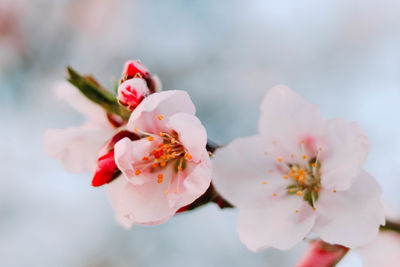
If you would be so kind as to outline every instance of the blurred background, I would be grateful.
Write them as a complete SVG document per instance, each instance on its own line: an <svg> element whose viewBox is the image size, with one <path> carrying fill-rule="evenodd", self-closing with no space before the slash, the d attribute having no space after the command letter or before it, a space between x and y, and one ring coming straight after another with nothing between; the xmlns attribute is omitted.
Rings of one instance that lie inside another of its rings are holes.
<svg viewBox="0 0 400 267"><path fill-rule="evenodd" d="M350 1L346 0L310 1L295 1L179 0L167 1L155 0L139 1L119 0L0 0L0 111L2 124L0 134L1 161L0 184L0 266L293 266L306 246L305 242L287 253L273 249L256 254L249 251L240 242L236 233L237 210L220 210L211 204L189 213L177 216L162 225L151 227L135 227L128 231L116 224L104 188L92 188L90 174L79 175L66 173L58 162L45 156L42 149L44 130L49 127L62 128L80 124L85 118L54 96L54 85L66 77L65 68L69 64L82 73L91 73L109 89L120 77L123 64L128 59L138 59L161 78L164 88L187 90L196 104L198 115L208 130L209 138L220 144L225 144L237 137L256 133L261 99L270 87L277 84L286 84L320 107L325 118L341 117L358 122L368 134L372 145L370 155L365 168L377 178L384 190L384 200L400 213L400 172L400 79L400 1ZM356 252L351 252L339 266L362 266L361 259Z"/></svg>

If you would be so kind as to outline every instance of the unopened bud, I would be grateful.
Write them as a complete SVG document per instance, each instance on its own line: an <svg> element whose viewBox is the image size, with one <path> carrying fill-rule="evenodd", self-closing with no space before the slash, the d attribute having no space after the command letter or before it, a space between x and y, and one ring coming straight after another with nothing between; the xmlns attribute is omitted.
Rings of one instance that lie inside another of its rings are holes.
<svg viewBox="0 0 400 267"><path fill-rule="evenodd" d="M125 106L131 111L135 109L140 103L144 98L150 94L150 91L144 79L140 78L134 78L127 80L118 86L118 100L120 104Z"/></svg>

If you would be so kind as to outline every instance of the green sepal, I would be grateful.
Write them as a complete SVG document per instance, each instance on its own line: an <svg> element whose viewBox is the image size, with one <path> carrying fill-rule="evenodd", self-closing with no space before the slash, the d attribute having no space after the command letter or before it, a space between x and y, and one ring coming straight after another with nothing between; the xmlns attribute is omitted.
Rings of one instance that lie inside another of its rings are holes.
<svg viewBox="0 0 400 267"><path fill-rule="evenodd" d="M99 105L106 111L119 116L124 120L129 120L130 112L125 108L121 106L115 96L110 92L101 86L93 77L89 76L83 76L70 67L68 65L67 70L68 76L69 76L67 80L78 89L80 90L80 92L93 102Z"/></svg>

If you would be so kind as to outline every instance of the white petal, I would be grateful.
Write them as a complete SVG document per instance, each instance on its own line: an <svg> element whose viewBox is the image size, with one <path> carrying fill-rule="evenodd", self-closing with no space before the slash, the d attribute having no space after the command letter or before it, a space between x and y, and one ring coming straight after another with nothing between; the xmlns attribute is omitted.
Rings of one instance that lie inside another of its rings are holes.
<svg viewBox="0 0 400 267"><path fill-rule="evenodd" d="M271 247L286 250L291 248L299 242L308 234L314 223L315 219L315 213L311 206L300 198L293 196L287 196L274 201L270 201L268 207L261 209L249 209L241 210L239 215L238 230L241 241L251 250L256 252ZM298 214L295 210L299 210Z"/></svg>
<svg viewBox="0 0 400 267"><path fill-rule="evenodd" d="M317 106L308 102L299 95L287 87L280 85L272 88L266 95L261 105L261 115L259 121L259 130L264 139L267 144L277 143L280 149L287 154L295 153L302 139L311 136L315 137L320 135L324 122L323 118L319 115L319 110Z"/></svg>
<svg viewBox="0 0 400 267"><path fill-rule="evenodd" d="M129 130L133 131L135 127L142 131L156 133L165 130L164 121L167 121L170 116L177 113L185 113L193 115L195 114L195 108L188 94L184 91L174 90L170 90L151 94L143 100L139 106L132 112L127 127ZM159 115L164 116L163 120L158 119Z"/></svg>
<svg viewBox="0 0 400 267"><path fill-rule="evenodd" d="M196 116L184 113L176 113L170 117L167 123L167 127L174 131L178 133L179 139L187 151L192 157L195 162L199 161L203 155L207 142L207 135L206 131L204 127Z"/></svg>
<svg viewBox="0 0 400 267"><path fill-rule="evenodd" d="M86 116L91 123L98 126L102 126L106 128L112 128L107 118L106 113L102 107L94 103L87 98L76 88L68 82L64 81L57 84L55 89L57 97L65 101L70 105L76 110Z"/></svg>
<svg viewBox="0 0 400 267"><path fill-rule="evenodd" d="M268 198L272 197L273 193L282 194L286 194L286 187L288 181L283 179L283 176L276 172L275 166L272 160L264 154L262 143L260 136L252 136L250 137L237 139L225 147L218 149L213 156L212 160L213 168L213 183L220 194L235 206L253 208L266 206ZM267 181L267 185L262 183Z"/></svg>
<svg viewBox="0 0 400 267"><path fill-rule="evenodd" d="M177 209L172 209L168 204L167 196L165 193L165 186L159 184L155 181L140 185L133 185L125 180L123 177L120 177L107 185L107 191L112 204L116 212L117 220L123 225L128 228L135 224L150 225L159 224L165 221L175 214Z"/></svg>
<svg viewBox="0 0 400 267"><path fill-rule="evenodd" d="M368 138L359 125L355 123L351 123L341 119L334 119L326 122L325 135L326 141L328 145L320 153L322 179L321 181L324 188L340 190L344 190L349 188L355 178L362 170L363 165L368 155L369 149L369 143Z"/></svg>
<svg viewBox="0 0 400 267"><path fill-rule="evenodd" d="M398 267L400 260L400 234L395 232L389 231L381 231L376 239L370 244L364 247L357 249L357 251L361 256L363 260L363 266L366 267L377 267L375 266L384 267Z"/></svg>
<svg viewBox="0 0 400 267"><path fill-rule="evenodd" d="M183 171L176 173L174 170L175 179L170 186L171 190L171 194L168 195L168 199L171 207L180 208L189 204L190 204L198 198L209 188L211 181L211 166L209 157L208 153L205 148L200 162L196 163L188 162L186 167ZM177 188L177 193L173 193L175 188Z"/></svg>
<svg viewBox="0 0 400 267"><path fill-rule="evenodd" d="M62 129L47 129L44 134L44 151L49 156L60 161L65 170L76 173L83 172L90 172L94 169L99 150L109 138L113 136L113 131L102 128L73 127L74 128Z"/></svg>
<svg viewBox="0 0 400 267"><path fill-rule="evenodd" d="M379 230L379 226L385 222L382 202L381 201L381 188L374 178L364 171L355 179L352 186L347 190L334 192L331 190L321 189L316 205L318 216L314 230L324 241L334 244L340 244L352 248L359 246L365 245L375 239Z"/></svg>

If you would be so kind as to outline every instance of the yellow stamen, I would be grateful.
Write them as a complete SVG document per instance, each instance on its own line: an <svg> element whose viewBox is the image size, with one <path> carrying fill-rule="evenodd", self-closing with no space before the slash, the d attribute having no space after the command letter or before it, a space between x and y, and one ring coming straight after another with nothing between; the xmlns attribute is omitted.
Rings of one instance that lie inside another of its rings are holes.
<svg viewBox="0 0 400 267"><path fill-rule="evenodd" d="M289 178L288 175L286 175L282 178L287 179Z"/></svg>
<svg viewBox="0 0 400 267"><path fill-rule="evenodd" d="M273 193L273 196L276 197L278 195L275 193Z"/></svg>
<svg viewBox="0 0 400 267"><path fill-rule="evenodd" d="M296 195L301 196L303 195L302 190L301 192L300 190L296 192Z"/></svg>
<svg viewBox="0 0 400 267"><path fill-rule="evenodd" d="M134 132L138 132L138 131L137 127L134 127Z"/></svg>
<svg viewBox="0 0 400 267"><path fill-rule="evenodd" d="M154 139L154 137L152 136L148 136L147 140L148 138L148 141L153 141Z"/></svg>
<svg viewBox="0 0 400 267"><path fill-rule="evenodd" d="M161 167L165 167L166 166L166 162L165 161L161 161L160 165Z"/></svg>
<svg viewBox="0 0 400 267"><path fill-rule="evenodd" d="M312 165L315 169L316 166L316 163L312 163Z"/></svg>
<svg viewBox="0 0 400 267"><path fill-rule="evenodd" d="M302 156L303 161L304 160L308 158L307 157L304 153Z"/></svg>
<svg viewBox="0 0 400 267"><path fill-rule="evenodd" d="M299 210L296 210L296 213L299 213Z"/></svg>
<svg viewBox="0 0 400 267"><path fill-rule="evenodd" d="M335 193L338 191L334 190L332 191Z"/></svg>
<svg viewBox="0 0 400 267"><path fill-rule="evenodd" d="M163 118L163 116L162 115L158 115L157 117L159 121L160 119L160 122Z"/></svg>
<svg viewBox="0 0 400 267"><path fill-rule="evenodd" d="M265 181L263 181L262 184L266 185L268 183Z"/></svg>
<svg viewBox="0 0 400 267"><path fill-rule="evenodd" d="M181 165L178 165L177 169L179 170L177 171L182 171L182 169Z"/></svg>
<svg viewBox="0 0 400 267"><path fill-rule="evenodd" d="M159 135L162 137L166 136L164 135L166 134L162 132L161 131Z"/></svg>
<svg viewBox="0 0 400 267"><path fill-rule="evenodd" d="M277 160L280 164L283 160L281 157L278 157Z"/></svg>
<svg viewBox="0 0 400 267"><path fill-rule="evenodd" d="M136 170L135 175L137 176L141 174L141 171L140 170Z"/></svg>
<svg viewBox="0 0 400 267"><path fill-rule="evenodd" d="M171 144L175 144L176 141L175 138L172 138L171 140Z"/></svg>

